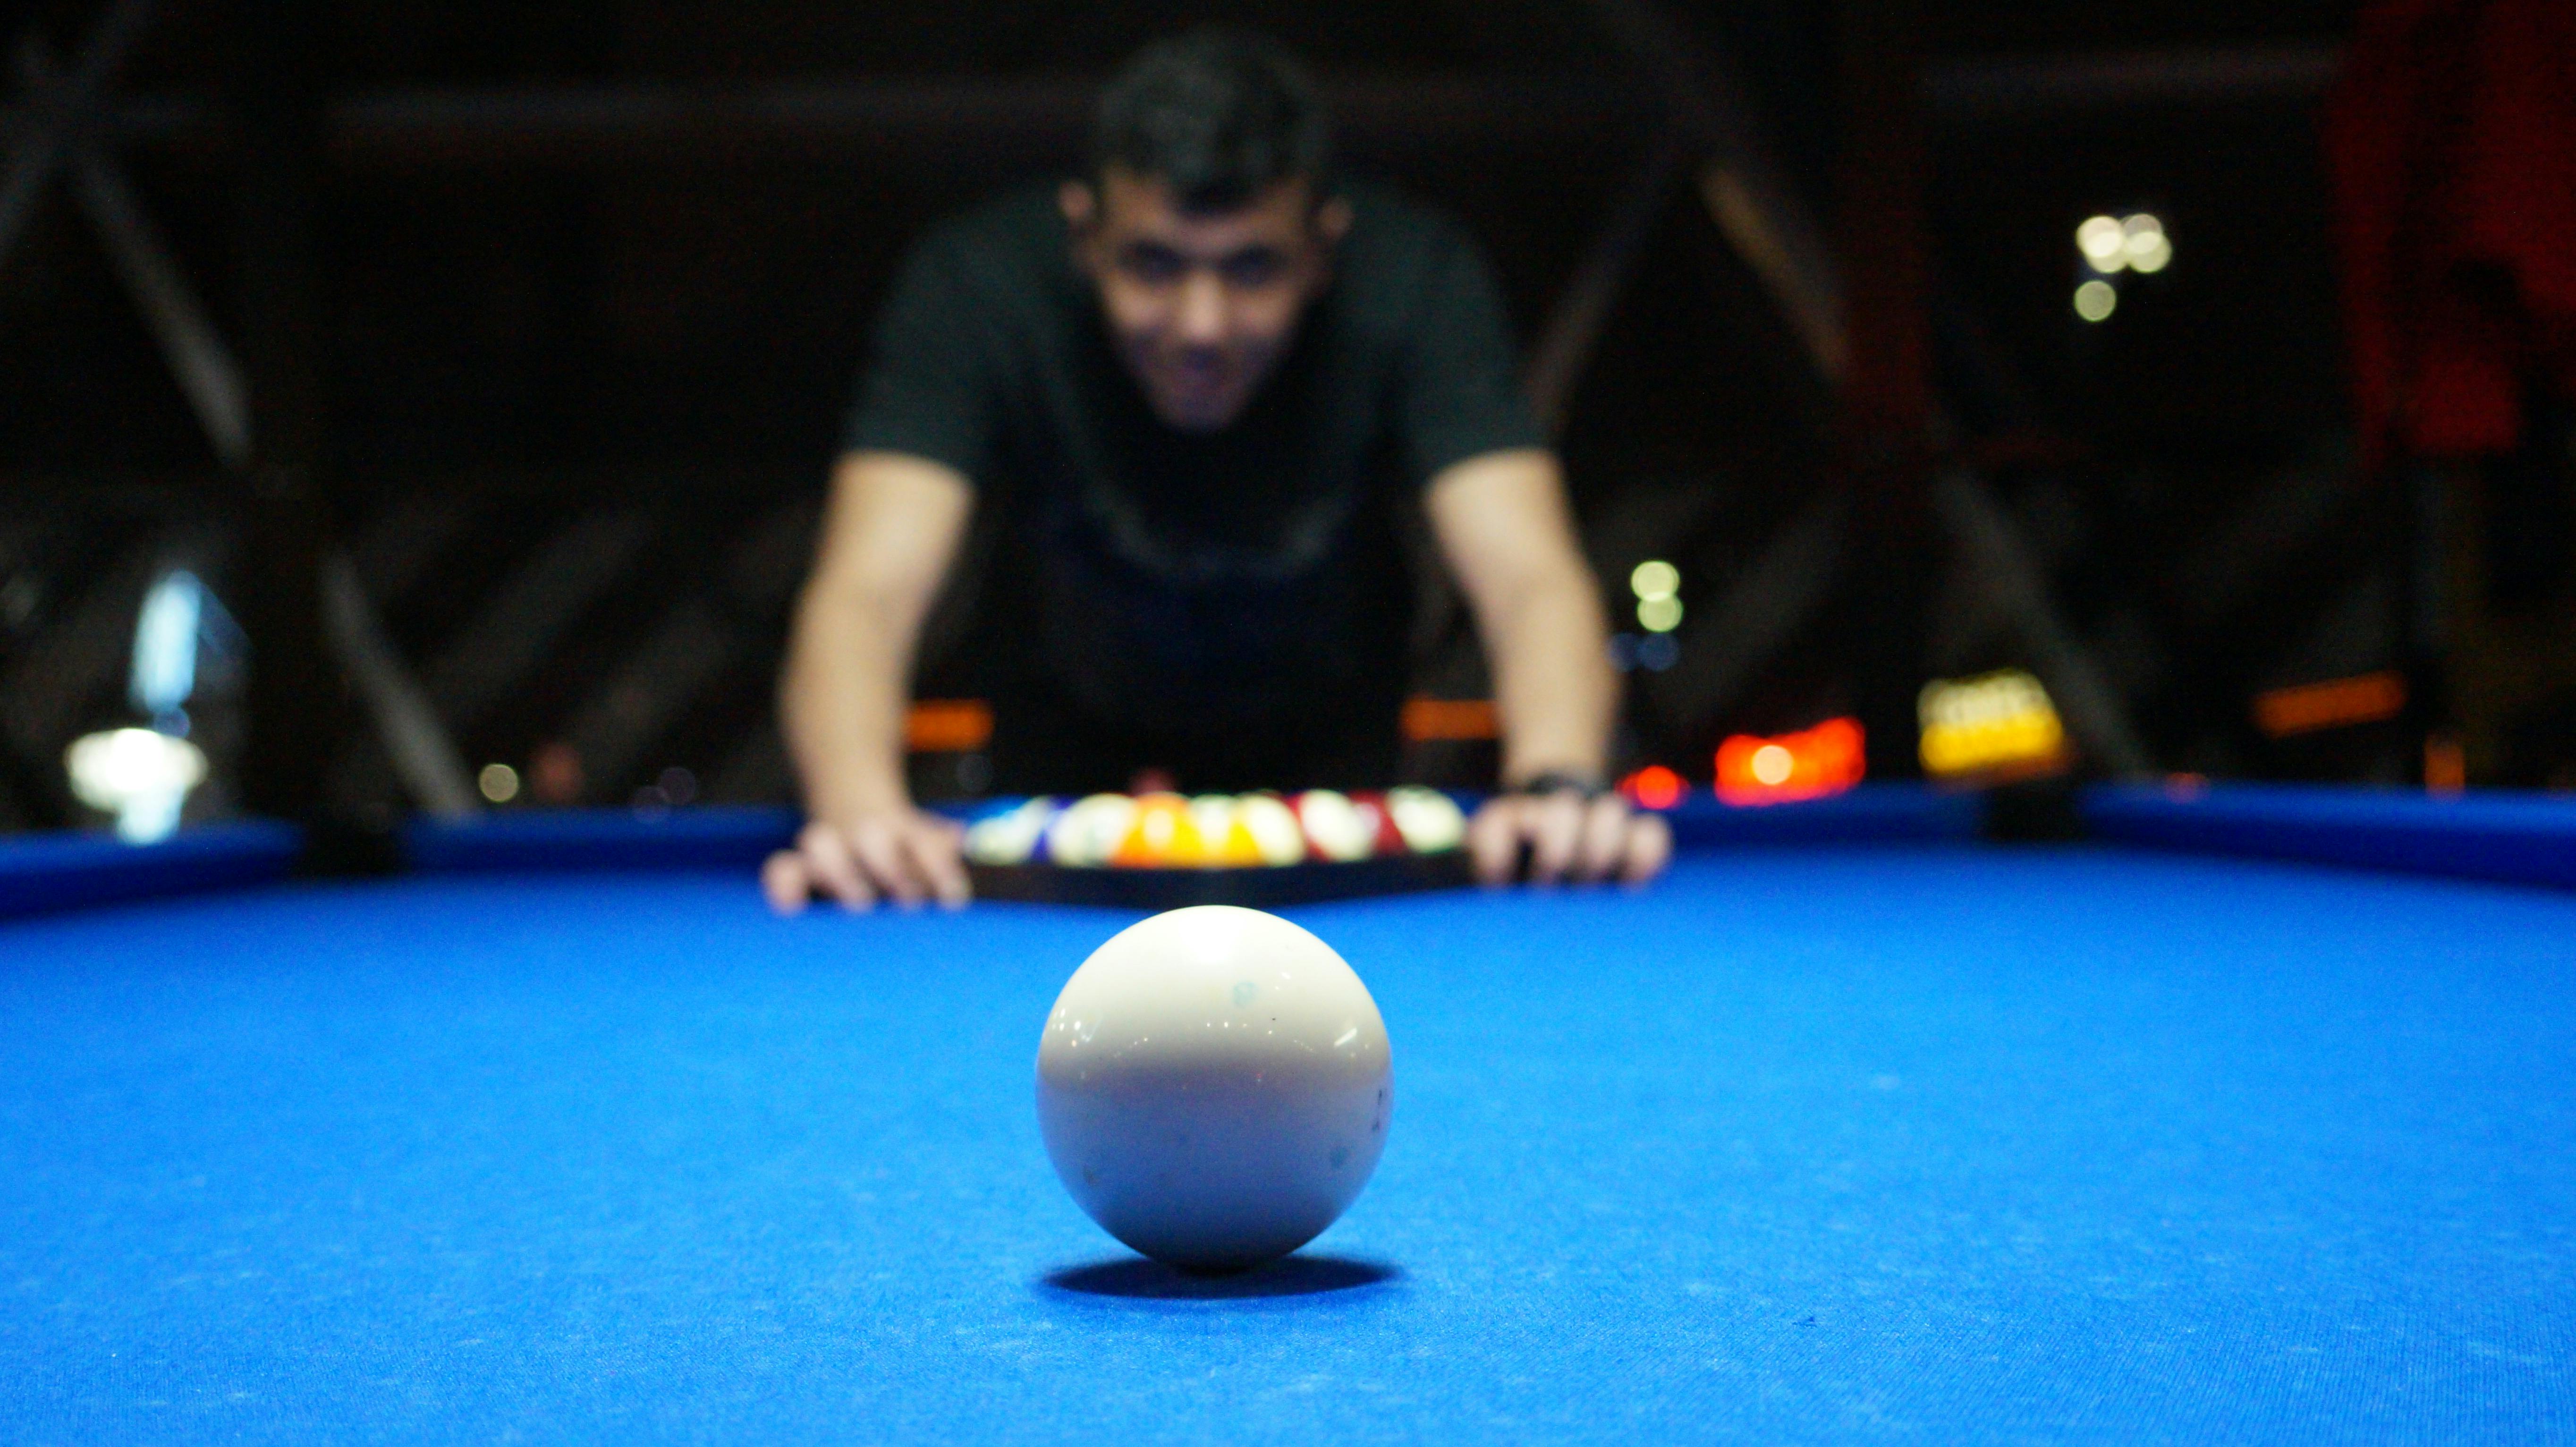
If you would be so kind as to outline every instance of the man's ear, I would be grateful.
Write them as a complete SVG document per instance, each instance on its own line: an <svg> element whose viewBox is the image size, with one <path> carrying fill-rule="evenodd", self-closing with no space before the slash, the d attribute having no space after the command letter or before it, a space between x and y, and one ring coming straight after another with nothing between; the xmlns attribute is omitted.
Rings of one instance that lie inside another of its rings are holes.
<svg viewBox="0 0 2576 1447"><path fill-rule="evenodd" d="M1098 217L1098 198L1092 186L1082 180L1067 180L1060 185L1057 196L1060 211L1070 228L1077 234L1087 232Z"/></svg>
<svg viewBox="0 0 2576 1447"><path fill-rule="evenodd" d="M1353 224L1354 212L1348 201L1338 196L1327 199L1316 207L1312 223L1318 236L1328 248L1336 248L1346 236Z"/></svg>

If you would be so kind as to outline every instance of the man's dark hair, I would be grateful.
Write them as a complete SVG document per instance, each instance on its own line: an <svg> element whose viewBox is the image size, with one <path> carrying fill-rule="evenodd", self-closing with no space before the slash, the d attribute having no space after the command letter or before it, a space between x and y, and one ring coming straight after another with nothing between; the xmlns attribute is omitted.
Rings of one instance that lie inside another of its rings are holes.
<svg viewBox="0 0 2576 1447"><path fill-rule="evenodd" d="M1113 166L1165 182L1187 212L1218 213L1239 209L1279 182L1305 177L1322 196L1329 156L1329 126L1321 99L1304 69L1285 49L1259 35L1210 27L1152 45L1127 62L1100 98L1092 139L1092 170L1097 181Z"/></svg>

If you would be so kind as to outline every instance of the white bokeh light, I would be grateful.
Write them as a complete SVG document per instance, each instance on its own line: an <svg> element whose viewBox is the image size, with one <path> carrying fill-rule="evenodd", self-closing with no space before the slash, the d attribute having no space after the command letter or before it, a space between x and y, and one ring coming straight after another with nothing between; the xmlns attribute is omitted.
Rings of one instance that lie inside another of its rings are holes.
<svg viewBox="0 0 2576 1447"><path fill-rule="evenodd" d="M1769 743L1756 749L1749 760L1749 769L1755 781L1767 787L1775 787L1787 782L1794 772L1795 758L1789 749L1777 743Z"/></svg>
<svg viewBox="0 0 2576 1447"><path fill-rule="evenodd" d="M2122 265L2127 233L2121 221L2108 215L2097 215L2084 220L2076 230L2076 243L2081 254L2098 269L2109 271L2116 270Z"/></svg>
<svg viewBox="0 0 2576 1447"><path fill-rule="evenodd" d="M76 796L89 807L115 815L118 837L130 843L155 843L176 831L187 794L207 777L205 753L186 740L143 728L123 728L84 736L66 750L66 768Z"/></svg>

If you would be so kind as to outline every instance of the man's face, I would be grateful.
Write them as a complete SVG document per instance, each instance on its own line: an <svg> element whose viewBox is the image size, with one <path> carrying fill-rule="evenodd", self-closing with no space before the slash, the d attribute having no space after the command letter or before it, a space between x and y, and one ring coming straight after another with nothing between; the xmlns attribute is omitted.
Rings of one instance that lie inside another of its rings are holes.
<svg viewBox="0 0 2576 1447"><path fill-rule="evenodd" d="M1348 208L1338 200L1316 206L1308 183L1300 178L1275 185L1238 210L1221 213L1186 213L1163 182L1112 167L1099 191L1081 182L1067 182L1059 198L1073 231L1077 263L1095 281L1116 346L1159 418L1180 431L1220 430L1239 417L1290 342L1303 311L1328 283L1333 249L1350 222Z"/></svg>

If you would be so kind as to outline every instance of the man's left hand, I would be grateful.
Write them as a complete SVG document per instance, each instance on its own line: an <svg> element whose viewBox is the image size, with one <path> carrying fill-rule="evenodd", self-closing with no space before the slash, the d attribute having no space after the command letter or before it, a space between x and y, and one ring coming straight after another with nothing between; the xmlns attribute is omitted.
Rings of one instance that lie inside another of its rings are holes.
<svg viewBox="0 0 2576 1447"><path fill-rule="evenodd" d="M1672 846L1670 828L1660 815L1636 811L1617 793L1605 793L1588 800L1577 790L1567 789L1541 793L1508 793L1489 799L1470 820L1466 839L1480 882L1503 885L1520 876L1535 884L1614 879L1639 885L1659 875L1669 862Z"/></svg>

